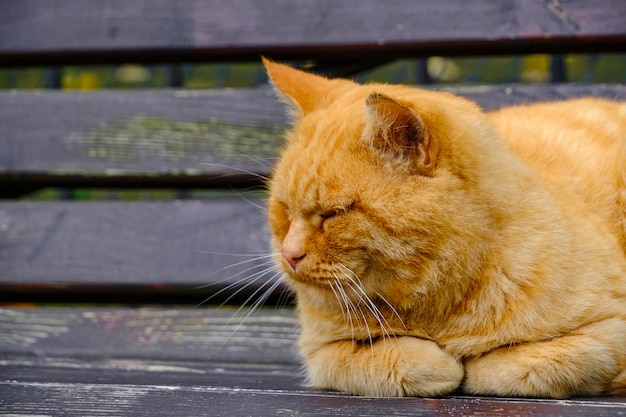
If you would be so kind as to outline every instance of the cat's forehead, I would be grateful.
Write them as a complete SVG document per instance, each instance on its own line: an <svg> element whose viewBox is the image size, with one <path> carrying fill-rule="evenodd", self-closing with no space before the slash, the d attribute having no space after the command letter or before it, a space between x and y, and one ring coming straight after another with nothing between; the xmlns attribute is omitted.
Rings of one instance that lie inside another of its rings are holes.
<svg viewBox="0 0 626 417"><path fill-rule="evenodd" d="M352 197L359 181L356 172L360 163L358 153L355 149L354 140L358 141L359 132L348 129L343 129L335 124L315 123L307 125L305 120L303 125L297 126L292 132L287 146L275 171L272 189L274 196L286 203L303 208L309 207L313 209L328 205L342 204Z"/></svg>

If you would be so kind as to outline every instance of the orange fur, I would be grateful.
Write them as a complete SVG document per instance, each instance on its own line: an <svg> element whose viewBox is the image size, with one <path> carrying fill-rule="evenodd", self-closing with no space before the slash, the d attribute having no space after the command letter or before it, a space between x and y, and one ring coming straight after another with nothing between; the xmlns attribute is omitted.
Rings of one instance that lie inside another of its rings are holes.
<svg viewBox="0 0 626 417"><path fill-rule="evenodd" d="M593 98L516 107L485 114L475 103L446 93L382 84L359 85L342 79L330 80L265 60L274 87L293 105L297 120L270 183L269 216L273 246L297 299L302 331L300 345L312 386L376 396L441 395L462 387L467 393L546 397L626 393L626 105Z"/></svg>

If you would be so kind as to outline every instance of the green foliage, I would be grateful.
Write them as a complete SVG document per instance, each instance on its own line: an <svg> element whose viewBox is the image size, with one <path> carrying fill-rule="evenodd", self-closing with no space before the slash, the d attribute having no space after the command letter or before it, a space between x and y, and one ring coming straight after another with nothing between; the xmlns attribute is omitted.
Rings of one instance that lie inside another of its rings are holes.
<svg viewBox="0 0 626 417"><path fill-rule="evenodd" d="M529 56L428 58L428 74L435 83L481 83L546 82L550 79L548 55L527 55ZM168 86L168 66L144 66L128 64L120 66L80 67L66 67L61 70L61 84L63 89L90 90L102 88L159 88ZM248 87L262 83L266 78L260 63L239 63L235 64L209 64L185 65L181 67L184 81L183 87L196 88ZM626 82L626 54L605 54L601 55L568 55L565 59L568 82L620 83ZM413 84L417 83L417 60L405 58L358 75L358 80ZM0 69L0 89L33 89L45 87L45 69Z"/></svg>

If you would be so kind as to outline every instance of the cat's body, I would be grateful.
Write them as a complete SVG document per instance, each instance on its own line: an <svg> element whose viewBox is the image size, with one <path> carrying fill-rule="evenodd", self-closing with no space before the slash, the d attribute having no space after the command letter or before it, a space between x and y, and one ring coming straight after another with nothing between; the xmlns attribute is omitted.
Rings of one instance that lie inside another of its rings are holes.
<svg viewBox="0 0 626 417"><path fill-rule="evenodd" d="M550 396L626 394L626 105L591 99L512 108L485 115L475 104L451 95L406 87L374 84L361 86L345 80L329 80L266 61L271 80L300 113L270 184L269 217L274 245L297 299L302 331L300 345L312 386L368 395L442 395L462 386L466 392L493 395Z"/></svg>

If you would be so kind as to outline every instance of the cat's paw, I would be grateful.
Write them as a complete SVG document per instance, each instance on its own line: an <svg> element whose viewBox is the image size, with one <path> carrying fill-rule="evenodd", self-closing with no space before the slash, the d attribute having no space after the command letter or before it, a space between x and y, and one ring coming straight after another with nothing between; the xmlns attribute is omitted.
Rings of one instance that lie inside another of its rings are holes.
<svg viewBox="0 0 626 417"><path fill-rule="evenodd" d="M401 391L400 396L417 396L424 397L445 395L458 388L464 376L464 368L461 363L445 352L434 342L422 339L410 337L397 338L399 352L397 362L391 373Z"/></svg>
<svg viewBox="0 0 626 417"><path fill-rule="evenodd" d="M464 362L466 372L463 387L465 392L473 394L507 396L542 397L561 398L576 395L598 395L603 392L610 377L614 373L615 363L608 349L600 344L585 343L571 344L569 340L561 344L559 338L551 342L540 342L500 348L484 355Z"/></svg>
<svg viewBox="0 0 626 417"><path fill-rule="evenodd" d="M421 396L440 396L454 391L460 384L464 375L464 369L460 362L440 349L434 342L412 337L383 338L371 344L366 343L358 345L347 341L339 342L328 345L311 356L307 362L310 381L314 387L325 388L361 395L380 397Z"/></svg>

